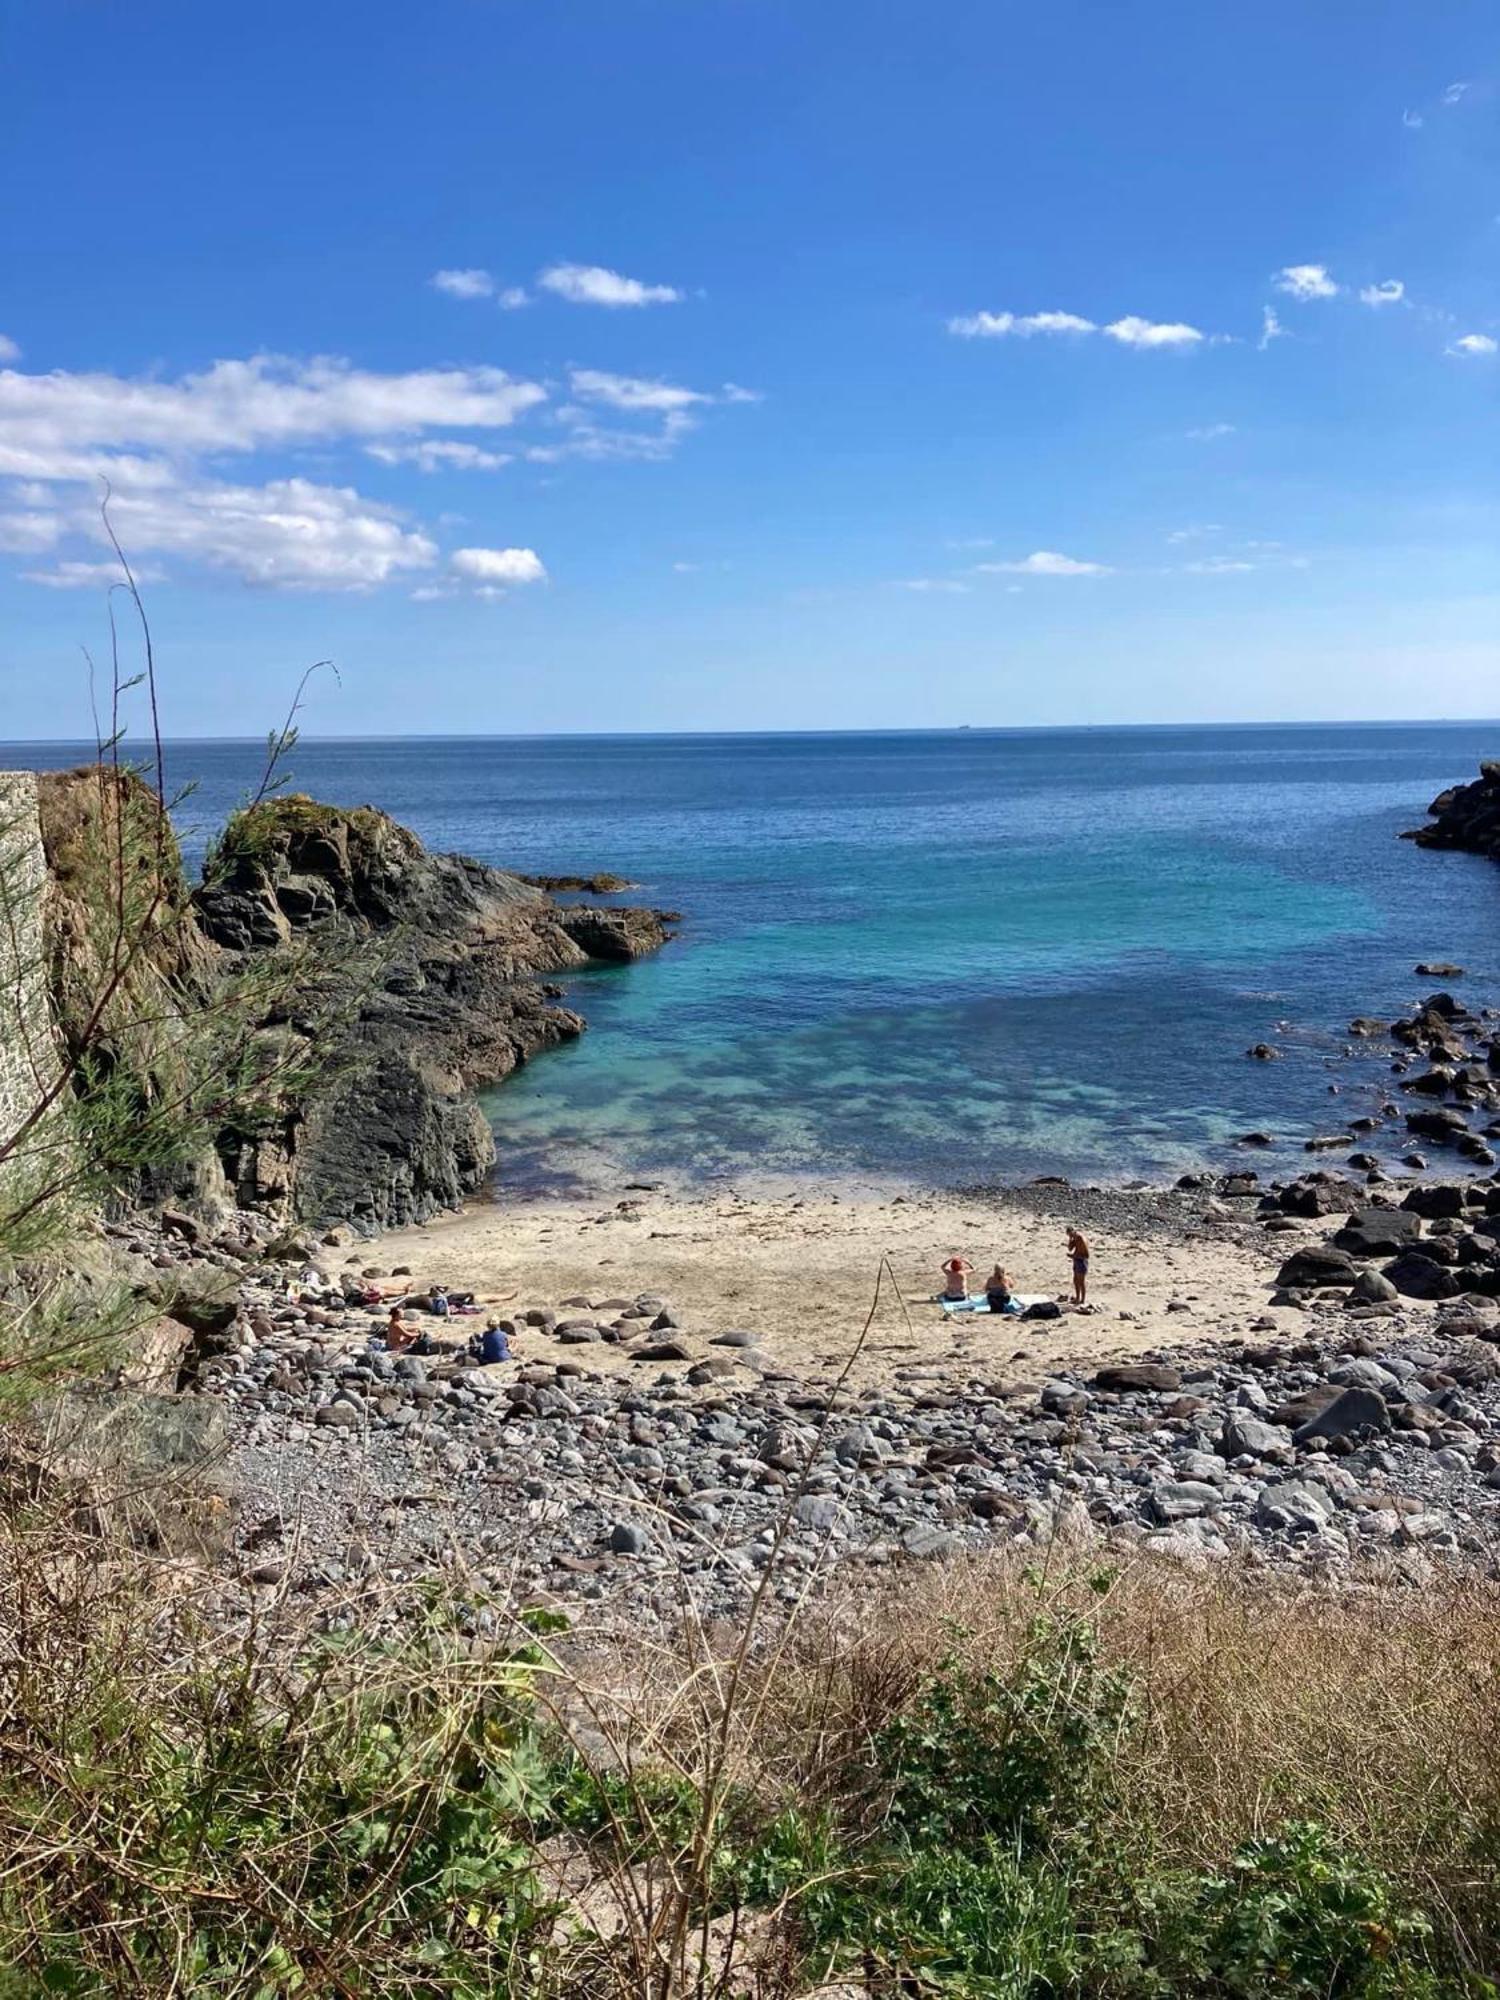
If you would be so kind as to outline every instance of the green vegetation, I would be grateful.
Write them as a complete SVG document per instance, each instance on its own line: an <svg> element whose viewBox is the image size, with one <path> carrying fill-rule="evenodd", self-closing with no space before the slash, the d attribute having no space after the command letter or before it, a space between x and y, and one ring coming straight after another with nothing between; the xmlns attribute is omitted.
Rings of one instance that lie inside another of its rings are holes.
<svg viewBox="0 0 1500 2000"><path fill-rule="evenodd" d="M887 1647L820 1614L773 1659L747 1667L730 1727L759 1711L754 1734L718 1764L721 1716L697 1669L670 1690L640 1684L598 1706L583 1659L568 1668L519 1622L503 1640L476 1641L477 1608L411 1596L395 1637L323 1633L290 1648L248 1628L228 1650L199 1597L167 1597L151 1567L117 1558L114 1585L38 1511L3 1550L10 1583L66 1569L72 1584L33 1612L0 1709L0 1954L12 1969L0 1994L364 1994L790 2000L845 1981L857 1991L966 2000L1436 2000L1494 1995L1497 1777L1468 1790L1487 1716L1448 1713L1455 1677L1400 1752L1400 1775L1450 1787L1426 1848L1377 1854L1362 1834L1361 1780L1330 1765L1305 1719L1290 1718L1278 1756L1245 1739L1242 1788L1213 1804L1249 1822L1220 1852L1171 1825L1170 1794L1185 1774L1161 1750L1188 1722L1177 1647L1188 1620L1209 1643L1232 1638L1240 1607L1216 1585L1143 1571L1105 1584L1078 1570L1043 1579L1003 1564L975 1567L966 1586L990 1622L983 1640L922 1605L906 1619L899 1676ZM1487 1630L1485 1675L1500 1665L1491 1598L1450 1592L1399 1638L1389 1602L1344 1607L1380 1657ZM866 1728L866 1701L905 1688L879 1727ZM1393 1797L1395 1819L1440 1803ZM1159 1677L1132 1656L1141 1642L1157 1648ZM1323 1818L1303 1815L1307 1784L1322 1793ZM1442 1739L1464 1766L1442 1771Z"/></svg>

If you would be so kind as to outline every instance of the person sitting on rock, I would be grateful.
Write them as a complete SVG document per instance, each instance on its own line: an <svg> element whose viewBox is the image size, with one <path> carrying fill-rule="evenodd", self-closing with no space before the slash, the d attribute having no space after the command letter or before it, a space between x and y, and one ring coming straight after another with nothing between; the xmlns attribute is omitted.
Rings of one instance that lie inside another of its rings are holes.
<svg viewBox="0 0 1500 2000"><path fill-rule="evenodd" d="M1067 1230L1067 1247L1070 1256L1073 1282L1072 1301L1075 1306L1083 1306L1087 1300L1087 1284L1090 1252L1088 1242L1078 1229L1071 1227Z"/></svg>
<svg viewBox="0 0 1500 2000"><path fill-rule="evenodd" d="M1004 1313L1009 1309L1012 1299L1012 1287L1008 1274L998 1259L986 1281L985 1294L988 1307L991 1313Z"/></svg>
<svg viewBox="0 0 1500 2000"><path fill-rule="evenodd" d="M396 1305L391 1309L386 1328L386 1351L401 1352L410 1346L415 1336L415 1329L402 1319L400 1306Z"/></svg>
<svg viewBox="0 0 1500 2000"><path fill-rule="evenodd" d="M478 1358L481 1365L488 1366L511 1358L507 1332L499 1320L491 1319L478 1339Z"/></svg>
<svg viewBox="0 0 1500 2000"><path fill-rule="evenodd" d="M942 1266L944 1284L941 1296L944 1300L952 1302L965 1300L968 1296L967 1287L968 1278L972 1275L973 1267L958 1254L954 1254Z"/></svg>

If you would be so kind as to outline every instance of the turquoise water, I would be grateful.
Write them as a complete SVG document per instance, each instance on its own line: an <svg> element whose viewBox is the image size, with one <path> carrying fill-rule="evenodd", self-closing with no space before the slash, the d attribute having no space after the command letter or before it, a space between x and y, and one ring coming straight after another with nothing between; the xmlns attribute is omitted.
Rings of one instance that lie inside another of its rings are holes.
<svg viewBox="0 0 1500 2000"><path fill-rule="evenodd" d="M1328 1095L1342 1025L1353 1013L1394 1011L1418 993L1417 959L1456 957L1500 994L1500 870L1472 858L1426 854L1395 838L1439 789L1500 748L1500 726L1470 725L306 743L293 756L295 784L341 803L380 803L430 841L533 872L616 870L685 916L680 938L656 961L577 976L569 994L592 1024L580 1043L542 1058L491 1097L505 1180L513 1186L617 1184L622 1175L870 1176L948 1182L1060 1172L1073 1177L1156 1176L1227 1156L1232 1136L1250 1127L1301 1135L1342 1122ZM176 745L172 774L201 781L187 816L209 825L243 793L256 758L254 745ZM32 744L1 755L14 762L61 762L73 753ZM1288 1049L1283 1063L1250 1064L1245 1047L1266 1038Z"/></svg>

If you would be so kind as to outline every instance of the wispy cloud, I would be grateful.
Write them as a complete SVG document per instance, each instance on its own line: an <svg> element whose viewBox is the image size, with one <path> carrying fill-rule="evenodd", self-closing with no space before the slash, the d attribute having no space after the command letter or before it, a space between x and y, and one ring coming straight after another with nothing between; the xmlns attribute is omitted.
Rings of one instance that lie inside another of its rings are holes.
<svg viewBox="0 0 1500 2000"><path fill-rule="evenodd" d="M950 332L962 338L997 338L1010 337L1029 338L1036 335L1087 334L1098 330L1095 322L1075 314L1061 311L1044 311L1026 315L1018 315L1009 311L1000 312L980 311L972 314L950 318L947 324Z"/></svg>
<svg viewBox="0 0 1500 2000"><path fill-rule="evenodd" d="M1234 424L1226 422L1216 422L1205 425L1191 428L1184 434L1190 441L1205 442L1215 441L1236 434L1237 428Z"/></svg>
<svg viewBox="0 0 1500 2000"><path fill-rule="evenodd" d="M983 311L948 319L948 332L965 339L1033 338L1039 336L1083 336L1100 333L1120 344L1140 348L1167 348L1193 346L1207 338L1200 330L1182 322L1154 322L1137 315L1128 315L1103 325L1080 315L1058 309L1025 314Z"/></svg>
<svg viewBox="0 0 1500 2000"><path fill-rule="evenodd" d="M1488 357L1500 352L1500 341L1490 335L1481 333L1469 333L1455 339L1447 349L1447 353L1471 357Z"/></svg>
<svg viewBox="0 0 1500 2000"><path fill-rule="evenodd" d="M711 395L657 380L624 376L597 369L573 368L569 376L572 394L582 400L593 401L627 412L665 412L682 411L714 401Z"/></svg>
<svg viewBox="0 0 1500 2000"><path fill-rule="evenodd" d="M55 513L33 509L0 514L0 552L34 554L43 552L56 545L62 530L62 523Z"/></svg>
<svg viewBox="0 0 1500 2000"><path fill-rule="evenodd" d="M1457 106L1473 87L1469 80L1459 80L1446 87L1442 94L1441 102L1446 107Z"/></svg>
<svg viewBox="0 0 1500 2000"><path fill-rule="evenodd" d="M537 277L538 286L571 303L616 308L634 308L680 301L684 294L673 286L646 283L600 266L559 263L549 267Z"/></svg>
<svg viewBox="0 0 1500 2000"><path fill-rule="evenodd" d="M432 287L454 298L468 300L487 298L495 293L495 281L488 271L478 268L450 268L436 271L429 281Z"/></svg>
<svg viewBox="0 0 1500 2000"><path fill-rule="evenodd" d="M1181 322L1152 322L1132 314L1108 324L1102 330L1106 336L1124 345L1147 349L1189 347L1202 342L1206 337L1199 329Z"/></svg>
<svg viewBox="0 0 1500 2000"><path fill-rule="evenodd" d="M1375 308L1404 302L1405 288L1403 281L1396 279L1388 279L1361 289L1359 295L1361 302Z"/></svg>
<svg viewBox="0 0 1500 2000"><path fill-rule="evenodd" d="M118 561L66 560L47 570L22 572L24 580L51 589L105 588L122 580ZM132 563L132 572L138 584L154 584L164 580L165 572L153 564Z"/></svg>
<svg viewBox="0 0 1500 2000"><path fill-rule="evenodd" d="M20 346L15 340L4 334L0 334L0 364L13 362L21 359L22 351Z"/></svg>
<svg viewBox="0 0 1500 2000"><path fill-rule="evenodd" d="M1331 277L1326 267L1320 264L1298 264L1284 267L1274 274L1273 282L1277 290L1299 301L1307 301L1331 298L1338 294L1340 287Z"/></svg>
<svg viewBox="0 0 1500 2000"><path fill-rule="evenodd" d="M373 444L364 448L370 458L387 465L411 464L424 473L433 473L445 470L497 470L513 462L513 454L494 452L467 442L454 440L423 440L409 444Z"/></svg>
<svg viewBox="0 0 1500 2000"><path fill-rule="evenodd" d="M1038 550L1018 560L980 563L974 566L977 573L1056 577L1100 576L1111 573L1107 565L1076 558L1054 551Z"/></svg>
<svg viewBox="0 0 1500 2000"><path fill-rule="evenodd" d="M1251 572L1259 566L1254 562L1243 558L1215 555L1187 562L1180 567L1187 573L1205 575L1241 574Z"/></svg>
<svg viewBox="0 0 1500 2000"><path fill-rule="evenodd" d="M1286 337L1286 331L1281 324L1278 314L1272 306L1267 305L1262 307L1262 330L1257 342L1257 350L1264 353L1276 340Z"/></svg>
<svg viewBox="0 0 1500 2000"><path fill-rule="evenodd" d="M947 578L918 577L897 580L895 587L911 592L926 594L968 594L973 587L957 579Z"/></svg>
<svg viewBox="0 0 1500 2000"><path fill-rule="evenodd" d="M496 297L497 306L504 311L511 311L526 307L531 303L530 296L523 286L510 286L499 291Z"/></svg>

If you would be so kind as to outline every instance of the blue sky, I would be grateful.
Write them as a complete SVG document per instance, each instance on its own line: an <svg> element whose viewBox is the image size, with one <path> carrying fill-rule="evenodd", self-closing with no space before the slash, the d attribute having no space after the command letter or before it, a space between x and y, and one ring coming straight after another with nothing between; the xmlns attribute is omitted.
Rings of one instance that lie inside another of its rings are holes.
<svg viewBox="0 0 1500 2000"><path fill-rule="evenodd" d="M276 720L304 663L334 657L303 718L317 734L1494 715L1500 616L1496 413L1500 374L1500 32L1490 0L1269 0L1255 8L1118 0L589 0L204 6L201 0L12 0L4 9L0 248L0 737L88 733L82 646L108 650L99 478L148 597L172 734L258 734Z"/></svg>

